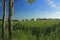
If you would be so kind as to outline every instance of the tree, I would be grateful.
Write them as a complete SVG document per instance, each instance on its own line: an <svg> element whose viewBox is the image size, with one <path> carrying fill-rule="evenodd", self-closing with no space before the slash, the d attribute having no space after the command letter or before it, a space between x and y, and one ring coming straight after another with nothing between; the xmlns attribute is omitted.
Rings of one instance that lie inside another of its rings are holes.
<svg viewBox="0 0 60 40"><path fill-rule="evenodd" d="M8 23L9 27L8 25L9 35L9 40L13 39L12 38L12 20L13 10L14 0L9 0L9 12L8 19ZM34 2L32 1L34 0L29 1L31 0L26 0L30 3Z"/></svg>
<svg viewBox="0 0 60 40"><path fill-rule="evenodd" d="M30 21L27 19L25 19L25 21Z"/></svg>
<svg viewBox="0 0 60 40"><path fill-rule="evenodd" d="M41 18L37 18L36 21L38 21L43 20Z"/></svg>
<svg viewBox="0 0 60 40"><path fill-rule="evenodd" d="M25 0L29 3L31 4L36 1L34 0Z"/></svg>
<svg viewBox="0 0 60 40"><path fill-rule="evenodd" d="M34 21L34 19L31 19L31 21Z"/></svg>
<svg viewBox="0 0 60 40"><path fill-rule="evenodd" d="M2 39L5 40L5 24L6 12L6 0L4 0L3 10L3 14L2 23Z"/></svg>
<svg viewBox="0 0 60 40"><path fill-rule="evenodd" d="M8 25L9 36L9 40L13 39L12 38L12 20L13 8L14 0L9 0L9 12L8 19L8 23L9 27Z"/></svg>
<svg viewBox="0 0 60 40"><path fill-rule="evenodd" d="M1 19L0 19L1 22L3 20Z"/></svg>
<svg viewBox="0 0 60 40"><path fill-rule="evenodd" d="M24 21L24 19L21 20Z"/></svg>

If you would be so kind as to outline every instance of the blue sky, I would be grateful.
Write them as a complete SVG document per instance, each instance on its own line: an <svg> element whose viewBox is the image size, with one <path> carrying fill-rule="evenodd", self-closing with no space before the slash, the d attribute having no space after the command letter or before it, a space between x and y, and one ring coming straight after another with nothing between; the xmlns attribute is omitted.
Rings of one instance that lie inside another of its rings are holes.
<svg viewBox="0 0 60 40"><path fill-rule="evenodd" d="M31 4L27 3L26 0L15 0L14 4L14 8L13 19L18 19L19 20L23 19L27 19L36 18L34 19L39 18L60 18L60 0L37 0ZM2 4L0 2L0 18L2 18L2 15L3 11L1 10L3 10L1 6ZM8 1L6 2L7 6L7 17L8 15Z"/></svg>

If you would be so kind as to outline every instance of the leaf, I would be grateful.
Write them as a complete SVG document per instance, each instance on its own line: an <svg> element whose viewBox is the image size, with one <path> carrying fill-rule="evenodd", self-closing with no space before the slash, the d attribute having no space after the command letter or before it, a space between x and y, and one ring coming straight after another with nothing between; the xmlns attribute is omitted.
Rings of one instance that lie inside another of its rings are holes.
<svg viewBox="0 0 60 40"><path fill-rule="evenodd" d="M36 1L34 0L26 0L27 2L31 4L32 3Z"/></svg>

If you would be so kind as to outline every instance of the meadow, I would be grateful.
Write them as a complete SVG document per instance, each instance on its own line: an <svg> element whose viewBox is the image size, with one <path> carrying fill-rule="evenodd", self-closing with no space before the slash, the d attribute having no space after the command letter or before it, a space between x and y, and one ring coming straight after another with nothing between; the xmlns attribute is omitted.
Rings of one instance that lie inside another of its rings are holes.
<svg viewBox="0 0 60 40"><path fill-rule="evenodd" d="M60 20L42 20L38 21L13 21L13 33L12 40L60 40ZM6 30L5 34L6 36L6 40L8 40L8 22L6 22L6 27L5 32ZM2 27L1 24L2 26L2 22L0 20L0 40L3 39L1 37L2 31L1 33L2 29L1 31Z"/></svg>

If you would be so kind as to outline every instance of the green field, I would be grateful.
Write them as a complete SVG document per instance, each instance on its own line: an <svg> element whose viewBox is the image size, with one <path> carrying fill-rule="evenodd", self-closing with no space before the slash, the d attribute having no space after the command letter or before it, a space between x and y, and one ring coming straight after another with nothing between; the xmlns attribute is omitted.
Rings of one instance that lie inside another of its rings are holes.
<svg viewBox="0 0 60 40"><path fill-rule="evenodd" d="M12 40L60 40L60 20L41 20L39 21L17 21L13 22L13 35ZM8 22L6 22L6 31L5 29L6 33L5 31L6 36L6 40L8 40ZM2 29L1 22L0 23L0 40L2 39L1 36L2 33L1 30Z"/></svg>

